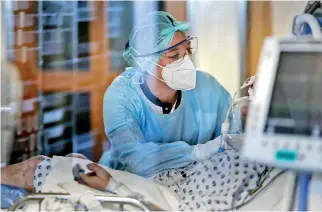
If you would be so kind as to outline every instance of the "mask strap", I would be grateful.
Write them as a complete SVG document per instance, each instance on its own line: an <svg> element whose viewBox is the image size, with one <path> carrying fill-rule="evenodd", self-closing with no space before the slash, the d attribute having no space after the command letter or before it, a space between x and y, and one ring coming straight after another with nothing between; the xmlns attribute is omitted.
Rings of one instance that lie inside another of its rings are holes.
<svg viewBox="0 0 322 212"><path fill-rule="evenodd" d="M136 62L143 70L149 73L149 74L162 82L166 82L166 81L156 76L156 75L149 71L144 69L143 65L142 65L136 60L134 59L136 58L132 55L131 55ZM160 68L164 68L165 67L161 66L160 65L155 63L150 60L143 57L143 59L151 63L160 67ZM132 49L134 52L138 53L133 47Z"/></svg>
<svg viewBox="0 0 322 212"><path fill-rule="evenodd" d="M144 83L144 79L142 75L143 75L142 72L140 71L136 71L135 75L133 77L133 83L136 84L143 84ZM141 72L141 73L137 73L140 72Z"/></svg>

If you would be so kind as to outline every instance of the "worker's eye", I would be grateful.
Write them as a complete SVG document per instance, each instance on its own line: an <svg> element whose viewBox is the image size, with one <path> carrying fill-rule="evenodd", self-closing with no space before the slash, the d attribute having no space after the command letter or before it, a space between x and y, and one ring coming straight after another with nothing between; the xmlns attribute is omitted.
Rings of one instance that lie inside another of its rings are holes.
<svg viewBox="0 0 322 212"><path fill-rule="evenodd" d="M179 59L179 54L174 54L176 55L168 56L170 59L176 60Z"/></svg>

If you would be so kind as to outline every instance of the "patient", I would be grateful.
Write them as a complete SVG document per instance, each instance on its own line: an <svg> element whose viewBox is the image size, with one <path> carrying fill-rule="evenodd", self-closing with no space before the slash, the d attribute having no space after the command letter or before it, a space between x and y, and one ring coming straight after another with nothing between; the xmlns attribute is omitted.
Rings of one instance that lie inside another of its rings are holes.
<svg viewBox="0 0 322 212"><path fill-rule="evenodd" d="M153 178L155 181L166 186L174 192L180 198L179 210L183 211L190 210L227 210L241 205L252 196L252 195L260 186L266 178L271 169L260 164L251 163L240 158L238 150L231 149L221 153L215 153L205 160L184 168L172 169L156 174ZM50 171L50 158L43 156L36 156L23 162L6 167L1 169L1 183L21 187L29 191L40 192L43 180ZM82 179L79 183L84 184L92 188L100 190L105 190L111 181L111 177L104 168L97 164L91 163L87 168L93 172L80 175ZM73 154L66 157L77 157L85 159L87 158L77 154ZM40 171L43 169L47 170L44 172Z"/></svg>
<svg viewBox="0 0 322 212"><path fill-rule="evenodd" d="M268 180L268 176L272 169L266 166L248 161L240 157L240 150L232 149L228 149L222 153L215 153L203 161L197 162L184 168L172 169L155 174L152 179L158 183L165 185L179 197L179 211L197 211L227 210L241 206L246 202L255 196L256 191L261 188L262 184ZM104 190L110 181L110 176L105 170L96 164L90 164L88 168L95 173L81 176L89 186L97 189Z"/></svg>

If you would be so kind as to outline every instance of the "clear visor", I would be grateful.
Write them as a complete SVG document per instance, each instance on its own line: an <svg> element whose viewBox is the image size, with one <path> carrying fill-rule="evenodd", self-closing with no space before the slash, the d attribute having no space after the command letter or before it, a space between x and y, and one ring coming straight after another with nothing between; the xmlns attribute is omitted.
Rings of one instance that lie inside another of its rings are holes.
<svg viewBox="0 0 322 212"><path fill-rule="evenodd" d="M135 58L146 57L153 55L165 55L172 58L176 61L183 58L186 55L193 55L197 50L198 46L198 42L197 37L188 37L188 38L174 45L162 50L155 52L147 54L140 54L134 49L133 49L136 54L132 56ZM177 58L177 59L175 58L176 56Z"/></svg>
<svg viewBox="0 0 322 212"><path fill-rule="evenodd" d="M198 45L198 41L196 37L190 37L185 40L175 45L174 45L163 52L163 55L172 60L174 61L170 64L168 65L172 66L176 66L180 65L185 62L197 51ZM184 57L187 56L189 57Z"/></svg>

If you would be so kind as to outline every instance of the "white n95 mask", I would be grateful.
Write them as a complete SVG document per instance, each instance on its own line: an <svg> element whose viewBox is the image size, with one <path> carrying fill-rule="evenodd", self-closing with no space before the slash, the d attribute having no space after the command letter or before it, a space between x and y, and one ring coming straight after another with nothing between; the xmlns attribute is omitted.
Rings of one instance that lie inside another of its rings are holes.
<svg viewBox="0 0 322 212"><path fill-rule="evenodd" d="M187 54L183 59L184 62L179 63L175 61L163 67L162 74L163 79L167 85L171 88L175 90L180 90L184 91L194 89L196 84L196 69L189 56Z"/></svg>

